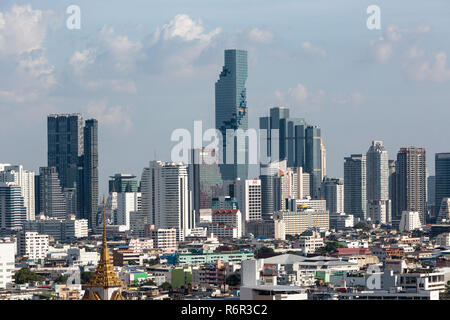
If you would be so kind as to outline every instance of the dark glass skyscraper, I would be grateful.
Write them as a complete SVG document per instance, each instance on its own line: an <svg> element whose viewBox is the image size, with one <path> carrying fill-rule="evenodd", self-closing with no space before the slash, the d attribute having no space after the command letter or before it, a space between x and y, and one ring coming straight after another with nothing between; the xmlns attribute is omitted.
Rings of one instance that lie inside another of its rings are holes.
<svg viewBox="0 0 450 320"><path fill-rule="evenodd" d="M53 114L48 116L48 167L54 167L59 179L63 194L70 192L76 195L76 199L72 199L73 203L76 203L76 212L70 212L76 214L80 218L88 219L90 227L95 228L95 223L91 224L96 218L98 203L98 124L96 119L86 120L84 128L81 114ZM42 204L42 200L45 190L40 193L40 201Z"/></svg>
<svg viewBox="0 0 450 320"><path fill-rule="evenodd" d="M65 219L67 216L66 200L63 193L60 180L58 177L58 173L56 167L41 167L39 171L39 205L37 213L42 213L47 216L61 219Z"/></svg>
<svg viewBox="0 0 450 320"><path fill-rule="evenodd" d="M361 154L353 154L349 157L345 157L344 168L344 211L348 214L352 214L355 218L359 218L363 222L366 218L366 207L367 203L366 198L366 156Z"/></svg>
<svg viewBox="0 0 450 320"><path fill-rule="evenodd" d="M222 151L220 155L223 162L220 166L221 175L223 180L234 180L237 178L246 179L248 175L248 149L249 145L247 137L243 136L240 140L234 135L227 136L227 130L232 130L233 134L238 128L247 131L248 127L248 110L245 84L247 79L248 70L247 63L247 51L234 50L225 50L225 63L219 78L215 85L215 119L216 129L220 131L222 135ZM227 154L227 145L232 143L231 138L234 141L233 156ZM227 162L227 157L233 159L233 163Z"/></svg>
<svg viewBox="0 0 450 320"><path fill-rule="evenodd" d="M64 188L72 188L76 186L77 182L78 174L77 175L79 158L83 153L83 122L81 114L53 114L48 116L47 121L48 155L48 167L55 167L58 174L61 185Z"/></svg>
<svg viewBox="0 0 450 320"><path fill-rule="evenodd" d="M438 213L441 205L442 199L446 197L450 197L450 153L436 153L435 156L435 206L437 206L437 211ZM430 188L430 186L427 187Z"/></svg>
<svg viewBox="0 0 450 320"><path fill-rule="evenodd" d="M82 170L83 174L82 193L83 214L82 215L84 218L89 220L89 224L91 228L96 228L96 218L98 207L98 122L94 118L86 121L84 129L84 152L82 164L83 164Z"/></svg>

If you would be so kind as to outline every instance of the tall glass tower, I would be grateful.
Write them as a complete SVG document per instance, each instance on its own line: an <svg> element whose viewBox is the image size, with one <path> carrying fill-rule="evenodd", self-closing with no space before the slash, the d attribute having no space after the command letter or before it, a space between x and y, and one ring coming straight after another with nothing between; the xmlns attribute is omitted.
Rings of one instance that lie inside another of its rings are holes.
<svg viewBox="0 0 450 320"><path fill-rule="evenodd" d="M441 205L442 199L445 198L450 197L450 153L436 153L435 156L435 199L433 199L437 208L438 213ZM427 187L430 189L430 186Z"/></svg>
<svg viewBox="0 0 450 320"><path fill-rule="evenodd" d="M223 180L234 180L238 178L246 179L248 175L248 139L244 135L239 139L234 135L230 135L230 130L234 131L240 129L247 131L248 127L248 113L245 84L247 79L248 70L247 61L247 51L232 49L234 50L225 50L225 63L219 78L215 85L215 119L216 129L221 132L223 145L221 155L222 163L220 166L220 170ZM231 144L234 140L233 157L227 154L227 144ZM233 159L232 163L226 159Z"/></svg>

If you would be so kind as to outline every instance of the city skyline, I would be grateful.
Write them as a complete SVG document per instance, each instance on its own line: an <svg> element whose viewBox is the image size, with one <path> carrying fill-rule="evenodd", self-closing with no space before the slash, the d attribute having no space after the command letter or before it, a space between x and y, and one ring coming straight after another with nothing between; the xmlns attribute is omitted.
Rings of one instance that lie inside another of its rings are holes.
<svg viewBox="0 0 450 320"><path fill-rule="evenodd" d="M323 17L323 21L313 22L308 16L319 12L320 5L288 1L293 13L283 16L286 22L269 25L259 19L237 23L247 7L236 17L224 19L215 6L206 6L194 12L177 3L166 14L146 20L133 9L116 4L108 4L109 10L92 20L87 18L102 2L96 4L82 3L83 23L80 30L66 30L66 3L45 1L19 1L16 8L7 0L0 8L8 23L19 23L24 15L34 16L40 24L33 26L23 48L16 43L0 52L5 61L18 61L33 50L41 63L35 73L40 80L31 77L29 82L20 81L21 70L12 70L13 80L3 87L0 105L8 111L11 120L1 130L11 130L11 123L26 124L12 142L4 133L0 139L8 153L5 162L19 163L36 172L45 161L45 141L42 137L46 114L76 112L99 120L99 152L103 158L99 170L100 195L107 191L107 177L115 172L127 172L137 175L149 160L168 160L170 150L167 146L171 131L177 128L191 129L194 120L202 120L206 127L213 128L214 83L221 68L224 48L237 48L249 51L249 74L247 84L250 128L258 128L257 119L267 114L269 108L280 105L290 108L293 116L306 118L320 126L327 149L329 177L343 177L342 160L348 154L365 152L367 144L373 140L382 140L391 156L401 148L413 145L426 148L429 155L446 151L445 141L437 129L443 127L447 112L444 102L449 99L444 87L448 80L446 63L448 44L435 42L448 23L434 4L422 5L418 1L408 2L408 8L380 0L383 17L381 30L368 30L365 25L367 4L331 4L350 17L340 26L344 40L353 50L338 50L333 29L327 27L341 20L339 15ZM180 61L170 52L178 45L186 55L188 61ZM425 17L421 20L412 18L407 12L421 9ZM406 54L410 59L404 68L393 68ZM40 22L51 12L55 23L51 26ZM283 5L265 4L275 12L281 12ZM124 23L129 15L136 15L136 24ZM119 67L136 72L127 77ZM434 161L428 161L429 174L433 174ZM152 116L156 109L161 119L156 122ZM341 58L342 66L338 67L332 62ZM260 17L267 17L267 13L256 9ZM424 75L415 72L423 64ZM155 130L162 137L167 139L154 139ZM293 33L300 28L311 32ZM2 37L13 36L2 31ZM121 145L121 153L116 150L116 145ZM325 32L318 36L316 28ZM425 126L423 130L414 130L418 126ZM420 120L412 115L423 114ZM34 154L32 158L24 157L28 153ZM175 111L180 117L171 117ZM163 3L154 2L156 8ZM145 66L140 73L138 66ZM42 84L45 90L38 90ZM166 94L176 91L176 95Z"/></svg>

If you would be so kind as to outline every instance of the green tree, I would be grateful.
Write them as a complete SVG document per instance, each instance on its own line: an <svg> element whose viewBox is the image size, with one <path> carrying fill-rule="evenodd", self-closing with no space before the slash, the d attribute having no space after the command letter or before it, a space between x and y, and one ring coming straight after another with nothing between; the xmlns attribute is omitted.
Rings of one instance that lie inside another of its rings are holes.
<svg viewBox="0 0 450 320"><path fill-rule="evenodd" d="M67 283L68 277L64 275L59 275L55 280L54 282L57 283L62 284Z"/></svg>
<svg viewBox="0 0 450 320"><path fill-rule="evenodd" d="M163 283L158 287L164 291L168 291L168 290L172 289L172 285L170 283L166 282Z"/></svg>
<svg viewBox="0 0 450 320"><path fill-rule="evenodd" d="M354 227L354 229L363 229L361 230L366 231L370 230L370 227L363 222L358 222Z"/></svg>
<svg viewBox="0 0 450 320"><path fill-rule="evenodd" d="M316 253L323 254L331 253L336 251L339 248L344 248L345 246L336 241L326 241L325 244L325 246L320 248L316 250Z"/></svg>
<svg viewBox="0 0 450 320"><path fill-rule="evenodd" d="M21 284L28 283L36 281L42 281L42 277L36 274L36 273L25 267L26 268L22 268L16 272L14 277L16 285L17 284Z"/></svg>

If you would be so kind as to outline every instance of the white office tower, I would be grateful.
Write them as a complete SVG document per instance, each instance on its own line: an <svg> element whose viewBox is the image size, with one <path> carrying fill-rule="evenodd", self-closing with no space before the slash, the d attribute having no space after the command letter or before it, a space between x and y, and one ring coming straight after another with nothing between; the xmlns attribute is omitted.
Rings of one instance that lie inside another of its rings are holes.
<svg viewBox="0 0 450 320"><path fill-rule="evenodd" d="M321 160L321 169L322 175L321 179L323 182L323 180L326 176L326 149L323 143L322 137L320 140L320 144Z"/></svg>
<svg viewBox="0 0 450 320"><path fill-rule="evenodd" d="M155 225L156 228L175 228L177 231L177 241L183 241L185 236L191 228L195 227L190 208L190 196L188 188L188 170L186 164L160 161L151 161L148 170L144 169L142 184L143 189L140 191L145 191L145 196L143 199L143 208L147 208L148 212L148 223Z"/></svg>
<svg viewBox="0 0 450 320"><path fill-rule="evenodd" d="M21 194L24 199L24 205L26 208L26 220L35 220L35 173L31 171L24 170L22 165L0 164L0 182L10 182L21 187Z"/></svg>
<svg viewBox="0 0 450 320"><path fill-rule="evenodd" d="M285 171L281 173L281 190L283 203L282 204L282 209L286 209L286 204L285 199L302 199L306 198L310 196L310 176L308 173L304 173L302 167L288 167Z"/></svg>
<svg viewBox="0 0 450 320"><path fill-rule="evenodd" d="M235 196L238 202L239 210L241 211L243 222L250 221L261 220L261 180L257 179L253 180L241 180L238 178L235 189Z"/></svg>
<svg viewBox="0 0 450 320"><path fill-rule="evenodd" d="M422 227L419 212L409 211L403 211L402 214L400 222L399 229L401 232L406 231L411 231L417 229L421 229Z"/></svg>
<svg viewBox="0 0 450 320"><path fill-rule="evenodd" d="M389 200L389 164L388 153L384 146L382 141L372 141L372 144L366 154L366 191L367 203L367 218L370 218L372 222L380 224L385 224L390 221L389 215L390 217L391 206ZM371 210L372 217L369 212L369 206Z"/></svg>
<svg viewBox="0 0 450 320"><path fill-rule="evenodd" d="M105 215L106 213L106 219L110 221L109 224L116 224L117 222L117 211L118 203L117 201L118 197L118 193L116 192L110 192L107 199L106 204Z"/></svg>
<svg viewBox="0 0 450 320"><path fill-rule="evenodd" d="M342 179L325 178L322 184L322 196L326 201L326 208L331 214L338 213L344 213L344 183Z"/></svg>
<svg viewBox="0 0 450 320"><path fill-rule="evenodd" d="M116 219L116 224L125 226L128 231L130 228L130 213L139 211L140 207L141 199L141 192L121 192L117 194L117 200Z"/></svg>
<svg viewBox="0 0 450 320"><path fill-rule="evenodd" d="M5 183L0 181L0 229L10 230L18 230L22 229L23 224L26 220L26 210L21 192L21 188L13 183L9 182Z"/></svg>
<svg viewBox="0 0 450 320"><path fill-rule="evenodd" d="M37 260L45 258L49 250L49 235L38 234L37 232L25 232L21 231L18 235L18 254L21 256L28 257L28 259Z"/></svg>
<svg viewBox="0 0 450 320"><path fill-rule="evenodd" d="M14 242L8 242L0 239L0 289L5 289L7 284L13 282L13 275L15 264L15 253Z"/></svg>

